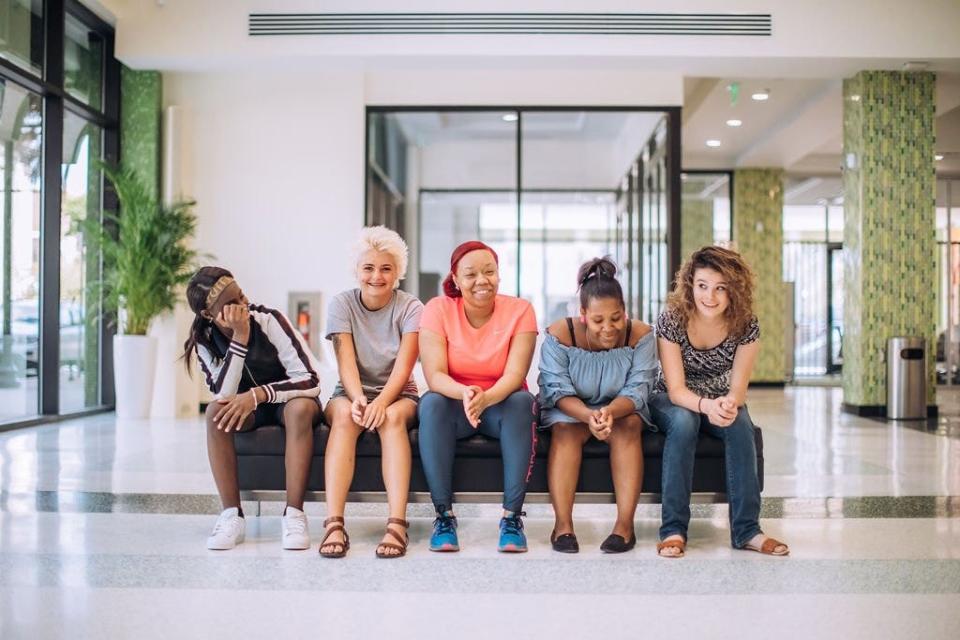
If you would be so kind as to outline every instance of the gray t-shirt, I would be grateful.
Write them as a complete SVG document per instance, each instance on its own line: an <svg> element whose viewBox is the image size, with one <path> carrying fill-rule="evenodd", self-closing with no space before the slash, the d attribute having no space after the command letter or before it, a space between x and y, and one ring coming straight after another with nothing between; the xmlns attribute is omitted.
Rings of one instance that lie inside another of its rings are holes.
<svg viewBox="0 0 960 640"><path fill-rule="evenodd" d="M338 293L331 301L328 310L326 339L332 339L333 334L352 334L361 384L368 398L376 396L383 389L394 367L403 334L418 333L423 306L419 299L402 290L396 290L391 301L380 310L369 310L361 302L360 288ZM403 395L417 395L417 387L412 376L403 390Z"/></svg>

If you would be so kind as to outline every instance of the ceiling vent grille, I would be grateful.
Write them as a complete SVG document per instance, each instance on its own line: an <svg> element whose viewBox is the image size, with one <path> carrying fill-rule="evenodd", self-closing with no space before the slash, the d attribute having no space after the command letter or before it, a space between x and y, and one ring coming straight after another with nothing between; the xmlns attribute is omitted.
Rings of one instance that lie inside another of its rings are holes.
<svg viewBox="0 0 960 640"><path fill-rule="evenodd" d="M631 36L654 35L683 36L770 36L772 32L772 14L670 14L648 13L301 13L295 14L255 13L249 15L249 36L329 35L397 35L420 34L455 35L527 34L544 35L626 35Z"/></svg>

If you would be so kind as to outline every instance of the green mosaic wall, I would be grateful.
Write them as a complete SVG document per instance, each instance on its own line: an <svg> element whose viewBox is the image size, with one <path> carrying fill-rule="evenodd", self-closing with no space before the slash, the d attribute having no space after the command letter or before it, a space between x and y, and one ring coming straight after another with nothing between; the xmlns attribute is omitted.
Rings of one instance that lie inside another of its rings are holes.
<svg viewBox="0 0 960 640"><path fill-rule="evenodd" d="M886 342L890 337L902 335L922 336L928 340L929 368L928 403L935 403L934 355L936 316L935 172L934 157L935 76L930 73L864 71L844 81L844 155L846 162L844 177L845 242L844 263L845 288L843 366L844 403L859 406L886 404Z"/></svg>
<svg viewBox="0 0 960 640"><path fill-rule="evenodd" d="M160 188L161 136L160 128L162 104L162 84L161 73L154 71L141 71L131 70L124 65L121 76L121 161L123 166L133 168L151 188L154 196L159 195Z"/></svg>
<svg viewBox="0 0 960 640"><path fill-rule="evenodd" d="M682 259L686 260L694 251L706 245L714 244L713 231L713 200L702 200L685 197L682 201L681 214L681 251Z"/></svg>
<svg viewBox="0 0 960 640"><path fill-rule="evenodd" d="M783 382L785 378L784 327L784 290L782 274L782 247L783 171L779 169L744 169L735 171L734 186L734 245L757 275L754 299L755 312L761 327L761 347L751 380L755 382Z"/></svg>

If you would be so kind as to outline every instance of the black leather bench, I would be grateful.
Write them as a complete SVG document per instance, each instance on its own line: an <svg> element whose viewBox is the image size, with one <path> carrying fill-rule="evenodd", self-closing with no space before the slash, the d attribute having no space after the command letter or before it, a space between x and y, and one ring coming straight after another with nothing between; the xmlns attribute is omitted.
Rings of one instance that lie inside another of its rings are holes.
<svg viewBox="0 0 960 640"><path fill-rule="evenodd" d="M257 499L257 492L284 491L284 461L285 435L281 426L263 426L251 432L237 434L235 438L238 461L239 486L248 499ZM499 502L502 489L502 466L498 441L478 435L457 443L454 487L458 502L469 496L474 501ZM693 487L694 493L711 494L712 501L723 500L726 491L723 442L717 438L701 433L697 447ZM351 490L351 499L376 498L385 491L382 481L379 438L375 432L367 432L360 437L357 447L356 469ZM612 498L613 490L609 464L609 450L606 444L592 440L585 445L578 491L589 495L580 498L608 501ZM643 435L644 467L643 490L647 502L658 502L661 486L662 454L665 437L662 433L645 431ZM549 432L539 432L534 469L528 485L528 501L549 501L546 467L549 448ZM315 428L314 455L308 485L308 490L318 492L324 489L324 454L330 429L325 424ZM428 487L419 461L418 430L410 431L413 459L411 485L412 499L429 502ZM763 445L761 429L755 428L758 468L761 490L763 486Z"/></svg>

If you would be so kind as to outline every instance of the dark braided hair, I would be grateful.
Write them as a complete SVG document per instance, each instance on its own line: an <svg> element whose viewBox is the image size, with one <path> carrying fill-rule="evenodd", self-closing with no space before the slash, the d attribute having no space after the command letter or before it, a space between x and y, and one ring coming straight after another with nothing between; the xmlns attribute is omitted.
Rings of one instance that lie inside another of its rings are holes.
<svg viewBox="0 0 960 640"><path fill-rule="evenodd" d="M224 268L212 266L206 266L199 269L187 285L186 298L189 306L195 315L188 337L184 344L184 351L181 357L184 361L189 376L190 373L190 356L199 344L214 352L212 339L213 321L203 317L202 312L206 310L207 297L211 289L219 279L225 276L233 277L231 272Z"/></svg>
<svg viewBox="0 0 960 640"><path fill-rule="evenodd" d="M617 268L614 262L608 256L600 258L595 258L581 265L577 277L581 309L586 309L590 299L597 299L612 298L618 300L623 307L625 303L621 285L616 278Z"/></svg>

